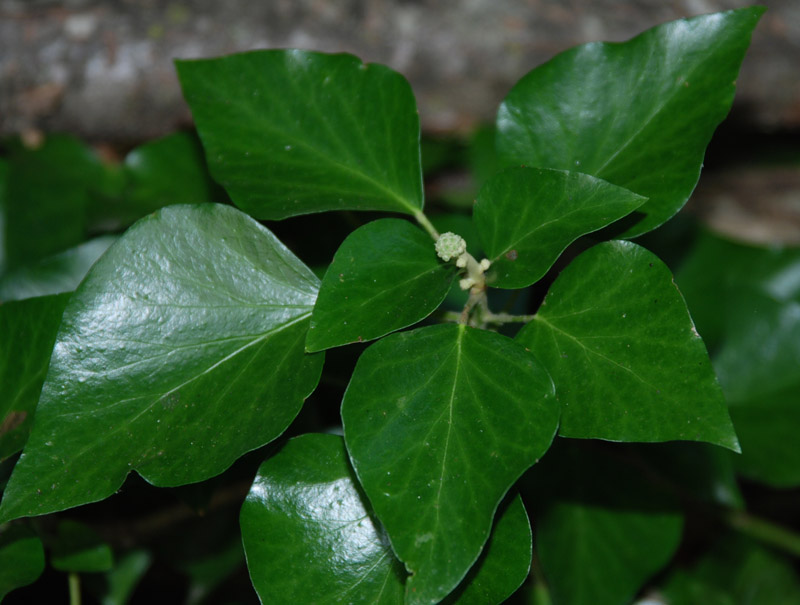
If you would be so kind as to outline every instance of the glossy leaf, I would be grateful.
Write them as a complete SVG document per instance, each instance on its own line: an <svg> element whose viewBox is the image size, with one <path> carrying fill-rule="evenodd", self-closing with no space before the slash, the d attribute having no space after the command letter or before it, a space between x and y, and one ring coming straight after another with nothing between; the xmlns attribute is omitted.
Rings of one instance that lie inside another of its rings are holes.
<svg viewBox="0 0 800 605"><path fill-rule="evenodd" d="M74 291L85 276L90 268L118 237L112 235L99 237L26 266L20 267L0 277L0 300L5 301L22 299Z"/></svg>
<svg viewBox="0 0 800 605"><path fill-rule="evenodd" d="M679 545L682 527L682 515L664 493L649 483L645 475L628 468L621 472L620 461L614 454L594 445L558 441L535 471L536 481L533 496L539 504L536 527L536 546L538 557L556 603L575 605L613 605L629 603L643 583L668 562Z"/></svg>
<svg viewBox="0 0 800 605"><path fill-rule="evenodd" d="M742 455L733 458L738 470L747 477L781 487L800 486L800 450L796 437L800 429L800 375L797 370L800 356L800 249L761 248L734 243L705 233L697 243L677 277L693 315L697 315L699 332L715 344L714 365L729 403L731 415L742 445Z"/></svg>
<svg viewBox="0 0 800 605"><path fill-rule="evenodd" d="M800 605L800 582L795 567L792 562L765 548L743 537L731 535L721 541L690 568L678 570L669 577L662 592L670 603L701 603L705 605Z"/></svg>
<svg viewBox="0 0 800 605"><path fill-rule="evenodd" d="M262 602L327 603L402 603L405 571L391 553L385 533L366 507L353 476L341 438L333 435L304 435L288 442L280 452L262 464L242 508L240 519L244 547L252 582Z"/></svg>
<svg viewBox="0 0 800 605"><path fill-rule="evenodd" d="M99 185L103 178L103 167L96 155L85 145L72 137L59 135L48 137L40 148L34 149L16 148L8 157L8 173L5 197L5 240L7 269L11 269L34 262L82 242L85 237L86 211L90 189Z"/></svg>
<svg viewBox="0 0 800 605"><path fill-rule="evenodd" d="M8 525L0 529L0 601L2 601L6 594L15 589L32 583L40 576L45 566L44 548L40 540L31 529L19 525Z"/></svg>
<svg viewBox="0 0 800 605"><path fill-rule="evenodd" d="M505 166L519 165L581 171L650 198L639 210L647 216L626 232L629 237L654 229L675 214L685 203L698 181L706 147L715 129L728 113L734 95L735 81L752 32L765 8L751 7L675 21L651 29L625 43L591 43L568 50L528 73L509 93L497 113L498 147Z"/></svg>
<svg viewBox="0 0 800 605"><path fill-rule="evenodd" d="M647 199L587 174L557 170L517 167L499 173L488 181L480 191L474 209L474 218L484 249L493 266L488 278L491 286L502 288L523 288L541 279L567 246L580 236L599 229L628 214L643 204Z"/></svg>
<svg viewBox="0 0 800 605"><path fill-rule="evenodd" d="M303 344L319 281L266 229L231 206L171 206L138 222L94 266L67 306L37 411L35 428L7 486L0 510L0 519L41 514L102 499L114 492L133 468L154 485L171 486L199 481L220 473L239 456L274 439L287 427L318 380L322 357L304 355Z"/></svg>
<svg viewBox="0 0 800 605"><path fill-rule="evenodd" d="M431 603L439 601L457 586L478 556L488 536L494 512L503 495L526 468L535 463L548 448L557 427L559 411L553 396L553 383L534 357L508 338L492 332L452 324L434 326L388 336L367 349L359 359L342 403L344 434L354 469L379 519L387 529L394 551L412 574L407 584L407 603Z"/></svg>
<svg viewBox="0 0 800 605"><path fill-rule="evenodd" d="M379 64L365 64L350 54L331 55L301 50L268 50L238 54L220 58L176 62L185 98L191 107L212 174L241 209L264 220L335 209L382 210L416 214L423 206L419 140L420 130L414 97L407 80L392 70Z"/></svg>
<svg viewBox="0 0 800 605"><path fill-rule="evenodd" d="M64 520L59 524L56 537L49 545L52 551L50 561L51 565L57 570L72 572L98 572L110 570L113 565L113 554L110 547L88 526L82 523L70 520Z"/></svg>
<svg viewBox="0 0 800 605"><path fill-rule="evenodd" d="M28 437L39 397L64 309L70 297L65 294L4 303L0 307L0 383L3 387L0 399L0 461L22 449Z"/></svg>
<svg viewBox="0 0 800 605"><path fill-rule="evenodd" d="M446 296L455 275L455 265L442 263L438 258L431 237L407 221L396 219L381 219L362 226L347 237L338 250L322 281L306 342L306 351L317 351L353 342L367 341L418 322L435 310Z"/></svg>
<svg viewBox="0 0 800 605"><path fill-rule="evenodd" d="M568 437L651 442L676 440L705 441L738 451L738 445L725 402L702 340L697 333L668 268L654 255L640 246L625 241L615 241L598 245L583 253L559 275L534 319L519 332L517 340L536 354L554 378L562 408L560 435Z"/></svg>
<svg viewBox="0 0 800 605"><path fill-rule="evenodd" d="M335 603L373 603L400 604L404 602L406 572L393 553L384 530L372 513L355 478L340 436L309 434L290 440L280 452L262 464L242 509L240 518L243 540L252 580L262 602ZM509 505L501 507L492 535L480 558L459 588L443 602L448 603L490 605L503 602L526 578L531 558L531 537L530 526L521 499L517 496ZM294 573L299 567L305 570L301 576Z"/></svg>

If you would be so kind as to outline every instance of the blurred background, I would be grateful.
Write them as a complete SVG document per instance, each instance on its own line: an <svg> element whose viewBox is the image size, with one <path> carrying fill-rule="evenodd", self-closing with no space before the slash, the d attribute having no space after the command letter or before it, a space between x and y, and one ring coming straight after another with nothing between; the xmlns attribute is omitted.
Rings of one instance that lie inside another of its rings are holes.
<svg viewBox="0 0 800 605"><path fill-rule="evenodd" d="M366 61L386 63L408 77L416 94L424 133L467 134L480 124L492 121L499 102L514 83L530 69L573 45L595 40L623 41L654 25L682 17L730 9L751 4L742 0L596 0L443 0L274 0L267 2L192 0L175 1L77 0L67 2L0 0L0 135L66 131L94 144L125 151L140 143L190 125L189 109L182 99L172 59L206 57L252 49L290 47L354 53ZM795 0L767 0L768 11L761 21L742 68L735 106L709 153L709 167L715 174L703 180L694 204L707 222L737 237L760 242L800 243L800 175L798 168L800 113L800 3ZM717 168L731 170L718 179Z"/></svg>

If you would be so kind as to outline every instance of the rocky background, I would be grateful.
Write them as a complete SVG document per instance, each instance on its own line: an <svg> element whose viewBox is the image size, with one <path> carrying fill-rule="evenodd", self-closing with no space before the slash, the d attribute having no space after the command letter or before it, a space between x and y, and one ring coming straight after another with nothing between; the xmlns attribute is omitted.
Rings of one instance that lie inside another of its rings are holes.
<svg viewBox="0 0 800 605"><path fill-rule="evenodd" d="M257 48L294 47L353 53L366 60L388 64L408 77L416 93L424 131L467 133L478 123L492 120L498 103L515 81L530 69L570 46L593 40L622 41L654 25L677 18L740 7L751 3L740 0L272 0L266 2L197 0L170 1L94 0L50 1L0 0L0 134L67 131L90 141L123 148L190 125L190 115L181 95L171 59L210 56ZM713 175L698 193L717 200L701 210L707 218L729 230L743 229L749 239L800 243L800 4L796 0L765 0L768 10L756 31L740 77L736 103L722 140L735 159L746 162L778 145L796 159L793 164L744 173L735 165L719 184ZM753 226L752 214L769 223L761 235Z"/></svg>

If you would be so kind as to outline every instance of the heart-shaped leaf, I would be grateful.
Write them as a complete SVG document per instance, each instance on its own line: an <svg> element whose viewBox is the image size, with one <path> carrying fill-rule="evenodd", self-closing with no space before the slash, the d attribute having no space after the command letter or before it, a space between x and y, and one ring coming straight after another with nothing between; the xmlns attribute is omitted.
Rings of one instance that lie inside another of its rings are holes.
<svg viewBox="0 0 800 605"><path fill-rule="evenodd" d="M615 241L598 245L583 253L559 275L534 319L517 334L517 341L536 353L554 379L562 407L560 434L566 437L652 442L675 440L707 441L737 451L739 447L722 393L713 371L704 343L696 331L669 269L652 253L630 242Z"/></svg>
<svg viewBox="0 0 800 605"><path fill-rule="evenodd" d="M540 280L567 246L580 236L599 229L628 214L643 204L647 199L587 174L557 170L517 167L500 172L485 183L478 196L473 215L484 248L493 265L489 280L491 286L503 288L522 288Z"/></svg>
<svg viewBox="0 0 800 605"><path fill-rule="evenodd" d="M212 174L239 207L258 218L273 219L333 209L381 210L417 214L423 205L419 136L419 119L413 94L407 81L399 73L379 64L363 64L356 56L295 50L268 50L238 54L220 58L176 62L183 92L192 110Z"/></svg>
<svg viewBox="0 0 800 605"><path fill-rule="evenodd" d="M395 552L412 574L407 583L407 603L432 603L442 599L458 585L477 558L487 538L496 507L513 482L545 453L557 428L559 412L551 379L532 355L503 335L453 324L434 326L388 336L368 348L359 358L341 407L346 442L355 471L376 513L386 529Z"/></svg>
<svg viewBox="0 0 800 605"><path fill-rule="evenodd" d="M442 263L438 258L431 237L407 221L396 219L381 219L362 226L347 237L338 250L322 281L318 298L313 311L306 346L307 351L316 351L353 342L370 340L418 322L436 309L446 296L455 275L455 265Z"/></svg>
<svg viewBox="0 0 800 605"><path fill-rule="evenodd" d="M497 145L505 166L524 165L577 171L590 174L649 198L639 210L647 216L625 233L631 237L654 229L675 214L686 202L698 180L706 147L715 129L729 111L740 66L754 29L765 7L751 7L671 22L647 31L625 43L591 43L568 50L528 73L509 93L499 109Z"/></svg>
<svg viewBox="0 0 800 605"><path fill-rule="evenodd" d="M133 468L154 485L171 486L199 481L222 472L239 456L272 440L287 427L318 380L323 357L305 355L303 345L318 286L318 279L266 229L246 215L228 206L171 206L138 222L99 260L67 304L29 441L8 483L0 510L0 520L40 514L99 500L113 493Z"/></svg>
<svg viewBox="0 0 800 605"><path fill-rule="evenodd" d="M241 511L242 538L253 583L263 602L321 603L380 603L390 605L403 603L407 573L392 551L386 533L371 511L351 468L342 439L336 436L307 434L291 440L274 456L262 464ZM457 590L444 601L449 605L488 605L500 603L518 588L527 575L531 558L531 531L522 500L518 496L501 507L491 537L478 561ZM295 573L298 568L305 570L301 576Z"/></svg>

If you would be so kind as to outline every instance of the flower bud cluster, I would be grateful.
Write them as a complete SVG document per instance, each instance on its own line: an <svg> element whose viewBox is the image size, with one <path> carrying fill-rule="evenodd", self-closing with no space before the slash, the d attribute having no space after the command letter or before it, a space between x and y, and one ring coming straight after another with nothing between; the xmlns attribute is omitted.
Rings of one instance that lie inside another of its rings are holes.
<svg viewBox="0 0 800 605"><path fill-rule="evenodd" d="M436 251L439 257L446 262L452 259L459 259L466 251L467 246L465 240L460 236L451 232L447 232L440 235L435 244Z"/></svg>

